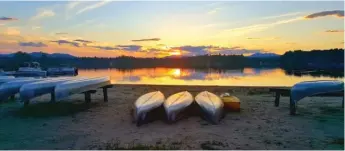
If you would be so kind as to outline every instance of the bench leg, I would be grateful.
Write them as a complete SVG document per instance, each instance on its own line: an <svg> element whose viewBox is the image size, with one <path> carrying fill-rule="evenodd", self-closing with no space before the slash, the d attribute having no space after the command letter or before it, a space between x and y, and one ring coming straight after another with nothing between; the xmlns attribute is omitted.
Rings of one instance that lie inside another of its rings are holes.
<svg viewBox="0 0 345 151"><path fill-rule="evenodd" d="M15 95L11 95L13 96L10 96L10 100L13 100L11 101L15 100Z"/></svg>
<svg viewBox="0 0 345 151"><path fill-rule="evenodd" d="M275 101L275 106L278 107L279 105L280 97L280 93L278 92L276 92Z"/></svg>
<svg viewBox="0 0 345 151"><path fill-rule="evenodd" d="M24 107L27 107L29 104L29 100L24 100Z"/></svg>
<svg viewBox="0 0 345 151"><path fill-rule="evenodd" d="M296 115L296 105L295 101L292 100L290 96L290 115Z"/></svg>
<svg viewBox="0 0 345 151"><path fill-rule="evenodd" d="M55 93L53 92L51 92L50 96L51 94L51 102L55 102Z"/></svg>
<svg viewBox="0 0 345 151"><path fill-rule="evenodd" d="M91 94L89 93L85 93L85 101L86 103L90 103L91 101Z"/></svg>
<svg viewBox="0 0 345 151"><path fill-rule="evenodd" d="M108 99L107 88L103 88L103 90L104 102L108 102Z"/></svg>

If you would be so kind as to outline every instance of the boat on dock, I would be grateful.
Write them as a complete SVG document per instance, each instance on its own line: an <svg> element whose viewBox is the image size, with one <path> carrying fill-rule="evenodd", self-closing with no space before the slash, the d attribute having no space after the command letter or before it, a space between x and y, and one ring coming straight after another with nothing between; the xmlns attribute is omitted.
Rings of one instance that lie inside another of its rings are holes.
<svg viewBox="0 0 345 151"><path fill-rule="evenodd" d="M187 91L183 91L172 95L166 99L163 105L165 109L167 115L168 121L172 122L176 120L179 113L184 110L193 103L194 99L192 95Z"/></svg>
<svg viewBox="0 0 345 151"><path fill-rule="evenodd" d="M205 117L213 123L216 124L218 124L221 118L223 112L223 108L224 104L222 100L216 95L212 93L207 91L202 91L204 92L200 92L195 98L195 100L205 114Z"/></svg>
<svg viewBox="0 0 345 151"><path fill-rule="evenodd" d="M52 93L54 92L54 89L56 85L69 81L78 79L74 77L63 77L61 78L56 78L49 80L33 82L33 83L24 84L20 89L20 98L27 101L31 99L45 94ZM84 78L77 78L80 79L86 79Z"/></svg>
<svg viewBox="0 0 345 151"><path fill-rule="evenodd" d="M137 123L138 125L141 121L145 120L145 118L148 112L152 110L157 108L162 105L165 99L164 95L162 92L158 91L154 91L143 95L141 96L135 101L134 106L135 106L134 111L134 119Z"/></svg>
<svg viewBox="0 0 345 151"><path fill-rule="evenodd" d="M71 95L85 92L109 85L111 84L109 75L108 77L101 77L85 79L68 81L57 85L55 88L54 93L55 91L55 98L57 101L68 97Z"/></svg>
<svg viewBox="0 0 345 151"><path fill-rule="evenodd" d="M2 100L6 99L11 96L12 96L19 92L20 89L22 85L34 82L46 80L47 79L42 78L38 78L34 79L35 78L31 79L25 79L12 81L4 83L1 85L0 86L0 100ZM15 77L14 79L16 79Z"/></svg>
<svg viewBox="0 0 345 151"><path fill-rule="evenodd" d="M70 75L74 76L78 75L78 69L75 67L71 67L67 65L63 64L58 67L52 67L47 69L47 75L50 76L68 75Z"/></svg>
<svg viewBox="0 0 345 151"><path fill-rule="evenodd" d="M46 77L47 75L47 71L42 70L39 63L38 62L34 62L30 63L29 62L25 62L24 64L19 67L18 71L17 71L12 75L19 77Z"/></svg>

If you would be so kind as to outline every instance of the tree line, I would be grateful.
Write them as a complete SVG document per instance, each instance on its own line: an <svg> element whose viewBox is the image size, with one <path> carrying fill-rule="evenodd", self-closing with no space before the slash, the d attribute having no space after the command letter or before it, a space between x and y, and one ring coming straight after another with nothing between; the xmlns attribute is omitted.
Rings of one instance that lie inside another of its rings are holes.
<svg viewBox="0 0 345 151"><path fill-rule="evenodd" d="M41 57L36 57L24 52L20 52L14 53L12 57L0 57L0 68L7 70L15 70L24 62L30 62L35 61L40 63L43 68L53 67L62 64L68 64L68 65L80 68L117 68L122 69L145 68L160 67L183 68L198 68L203 69L207 68L224 69L230 69L250 67L280 67L291 70L320 69L333 69L342 70L344 63L344 49L331 49L327 50L321 50L303 51L301 50L289 51L279 57L270 57L258 58L248 57L241 55L208 55L184 57L149 58L138 58L127 56L121 56L114 58L84 57L65 58L49 57L49 54L42 53Z"/></svg>

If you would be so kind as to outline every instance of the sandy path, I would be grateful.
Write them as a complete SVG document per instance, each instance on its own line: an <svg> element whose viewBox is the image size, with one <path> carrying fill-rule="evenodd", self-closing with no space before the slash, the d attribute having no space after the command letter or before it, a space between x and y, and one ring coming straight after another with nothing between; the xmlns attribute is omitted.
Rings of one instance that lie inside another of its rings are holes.
<svg viewBox="0 0 345 151"><path fill-rule="evenodd" d="M88 108L80 103L72 107L71 103L54 110L62 111L68 108L83 110L72 114L70 109L66 115L56 115L56 111L40 111L45 108L33 105L31 112L25 112L15 103L6 103L0 104L0 149L92 149L105 148L107 143L119 141L121 147L133 146L133 144L160 145L172 146L181 149L205 149L209 148L224 149L343 149L344 131L344 113L341 107L341 98L319 97L311 97L303 99L298 105L298 116L289 116L288 97L282 97L280 107L274 107L273 102L274 98L267 88L214 87L158 86L132 86L117 86L110 89L108 103L102 103L103 97L100 90L92 98L94 103ZM197 116L189 117L171 125L159 120L137 127L131 122L130 110L133 103L141 94L159 89L167 96L183 90L188 90L195 96L199 91L207 90L219 94L227 91L241 99L241 113L228 113L219 125L211 125L206 121ZM68 100L73 102L83 101L83 95L75 95ZM47 100L50 96L43 96L36 100ZM37 113L45 116L39 117Z"/></svg>

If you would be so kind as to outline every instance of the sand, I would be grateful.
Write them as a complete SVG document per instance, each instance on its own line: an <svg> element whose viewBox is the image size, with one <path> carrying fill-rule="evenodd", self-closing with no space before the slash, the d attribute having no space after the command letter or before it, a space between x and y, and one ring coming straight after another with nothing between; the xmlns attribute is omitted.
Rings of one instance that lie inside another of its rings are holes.
<svg viewBox="0 0 345 151"><path fill-rule="evenodd" d="M341 104L342 97L308 97L299 102L296 116L289 115L289 97L281 97L280 106L274 108L274 94L268 92L268 87L259 87L253 88L243 87L165 86L125 85L117 85L109 90L109 102L104 103L101 89L92 96L92 102L89 106L83 103L84 95L74 95L64 102L53 105L45 103L32 105L27 109L23 109L17 102L0 103L0 149L125 149L146 148L157 149L344 149L344 113ZM160 90L167 96L183 90L189 90L194 96L199 92L206 90L219 94L227 92L238 97L241 101L241 112L228 112L218 125L213 125L198 116L190 116L172 124L168 124L162 120L157 120L138 127L133 123L130 113L133 102L141 95L156 90ZM49 94L35 99L35 101L49 101Z"/></svg>

